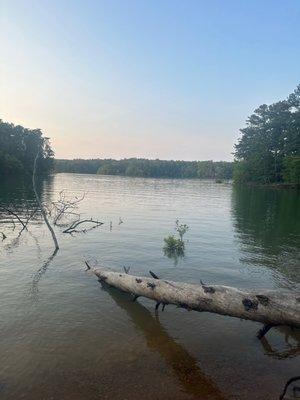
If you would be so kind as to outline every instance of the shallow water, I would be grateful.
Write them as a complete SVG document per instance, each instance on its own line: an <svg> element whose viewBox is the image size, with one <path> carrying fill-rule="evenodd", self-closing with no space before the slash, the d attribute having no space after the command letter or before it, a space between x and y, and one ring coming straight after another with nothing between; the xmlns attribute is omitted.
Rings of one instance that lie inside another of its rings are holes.
<svg viewBox="0 0 300 400"><path fill-rule="evenodd" d="M271 330L263 343L254 338L260 324L216 315L190 312L171 306L155 315L153 302L143 299L135 303L126 295L114 290L101 287L95 277L85 271L84 260L120 271L124 266L131 267L130 273L147 276L149 270L166 279L191 282L206 282L248 288L278 288L300 292L300 192L252 188L235 188L230 184L216 184L210 181L146 179L73 174L57 174L43 182L40 189L44 202L50 204L64 188L69 196L87 194L78 208L83 217L100 219L105 225L84 234L68 235L56 228L61 249L48 266L44 264L53 252L53 242L39 216L35 217L27 232L18 237L19 226L13 231L8 214L2 211L0 228L8 237L0 243L0 294L1 298L0 321L0 395L3 400L22 399L206 399L277 399L288 378L299 374L299 332L281 328ZM21 214L24 206L33 207L33 197L29 184L4 181L0 188L0 206L14 203ZM163 237L174 233L174 223L177 218L191 227L186 236L186 253L183 259L170 259L163 254Z"/></svg>

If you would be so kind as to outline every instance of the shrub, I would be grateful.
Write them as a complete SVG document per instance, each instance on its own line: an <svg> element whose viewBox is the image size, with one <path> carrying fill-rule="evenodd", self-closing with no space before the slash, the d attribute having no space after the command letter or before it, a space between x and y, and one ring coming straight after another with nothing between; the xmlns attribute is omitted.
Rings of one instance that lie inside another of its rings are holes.
<svg viewBox="0 0 300 400"><path fill-rule="evenodd" d="M164 239L165 244L163 250L164 250L164 254L169 257L172 258L182 257L184 255L185 245L184 240L183 242L183 237L188 230L189 229L188 225L179 223L179 220L175 220L175 229L179 236L177 239L174 235L170 235Z"/></svg>

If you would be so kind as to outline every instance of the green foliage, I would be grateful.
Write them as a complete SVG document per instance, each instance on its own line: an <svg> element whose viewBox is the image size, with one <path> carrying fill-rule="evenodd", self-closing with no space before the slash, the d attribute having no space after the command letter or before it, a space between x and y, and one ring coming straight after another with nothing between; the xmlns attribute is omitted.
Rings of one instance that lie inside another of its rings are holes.
<svg viewBox="0 0 300 400"><path fill-rule="evenodd" d="M240 130L242 136L235 146L235 156L237 161L234 165L234 179L238 182L249 182L268 183L288 181L292 178L295 182L299 180L299 171L296 166L289 165L289 160L293 160L300 156L300 84L294 92L285 100L269 105L262 105L248 118L246 127ZM294 165L296 161L290 161Z"/></svg>
<svg viewBox="0 0 300 400"><path fill-rule="evenodd" d="M241 183L250 182L252 177L254 177L254 175L252 175L251 170L247 162L248 161L243 160L241 161L235 161L234 165L234 169L233 178L235 182Z"/></svg>
<svg viewBox="0 0 300 400"><path fill-rule="evenodd" d="M42 174L48 172L52 169L54 152L52 150L48 138L42 136L42 132L38 129L30 130L18 125L18 126L0 121L0 173L4 175L20 174L28 171L31 174L33 168L34 160L39 150L40 156L38 162L38 173Z"/></svg>
<svg viewBox="0 0 300 400"><path fill-rule="evenodd" d="M300 185L300 156L288 156L284 161L284 170L283 174L284 178L284 181L290 183Z"/></svg>
<svg viewBox="0 0 300 400"><path fill-rule="evenodd" d="M183 256L184 254L185 245L183 241L181 239L177 238L176 239L174 235L167 236L169 237L164 238L165 245L163 249L164 250L164 254L171 258L175 256L177 257L179 256Z"/></svg>
<svg viewBox="0 0 300 400"><path fill-rule="evenodd" d="M175 230L177 231L181 242L183 242L183 238L184 234L188 231L189 228L188 225L184 224L180 224L178 219L177 221L176 219L175 224Z"/></svg>
<svg viewBox="0 0 300 400"><path fill-rule="evenodd" d="M178 234L179 238L177 238L173 235L169 235L168 237L164 238L165 245L163 249L164 250L164 254L170 258L176 258L184 256L185 244L183 240L183 237L185 234L189 229L188 225L179 223L179 220L175 220L175 229Z"/></svg>
<svg viewBox="0 0 300 400"><path fill-rule="evenodd" d="M233 163L229 162L197 161L187 162L189 161L175 161L140 159L134 157L129 159L115 160L110 159L74 160L55 160L55 172L95 173L106 175L116 175L136 177L169 178L212 179L217 179L228 180L232 178L233 170Z"/></svg>
<svg viewBox="0 0 300 400"><path fill-rule="evenodd" d="M11 174L13 173L22 171L23 167L21 162L13 156L9 155L11 154L4 153L1 149L0 151L0 171L7 172L5 173Z"/></svg>

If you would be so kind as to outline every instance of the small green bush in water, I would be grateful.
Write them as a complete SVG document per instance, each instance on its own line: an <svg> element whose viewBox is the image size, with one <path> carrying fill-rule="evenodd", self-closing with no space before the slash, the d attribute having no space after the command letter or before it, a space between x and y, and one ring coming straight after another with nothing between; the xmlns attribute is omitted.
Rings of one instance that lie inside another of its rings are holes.
<svg viewBox="0 0 300 400"><path fill-rule="evenodd" d="M176 256L182 255L184 254L184 250L185 246L183 241L177 238L176 239L174 235L167 236L169 237L164 238L165 245L164 247L164 251L167 256L178 255Z"/></svg>
<svg viewBox="0 0 300 400"><path fill-rule="evenodd" d="M179 223L179 220L175 220L175 229L179 236L179 238L177 238L173 235L171 235L165 238L164 239L165 244L163 249L165 254L169 257L174 257L182 256L184 255L185 245L184 240L183 242L183 237L188 230L189 229L188 225Z"/></svg>
<svg viewBox="0 0 300 400"><path fill-rule="evenodd" d="M188 230L189 229L188 225L184 224L179 224L179 220L176 220L175 223L175 229L178 233L180 238L180 241L183 242L183 237L184 235Z"/></svg>

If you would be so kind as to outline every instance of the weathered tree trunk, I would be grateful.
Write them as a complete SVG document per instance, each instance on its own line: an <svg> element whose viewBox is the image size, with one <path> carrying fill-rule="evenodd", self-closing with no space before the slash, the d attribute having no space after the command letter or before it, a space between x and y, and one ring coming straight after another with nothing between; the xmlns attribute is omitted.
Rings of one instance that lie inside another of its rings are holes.
<svg viewBox="0 0 300 400"><path fill-rule="evenodd" d="M245 319L263 323L265 326L257 335L261 338L268 331L270 327L278 325L285 325L300 328L300 293L258 289L259 290L246 291L231 287L218 285L192 284L176 282L155 278L155 274L151 273L153 278L133 276L127 273L119 273L110 271L103 268L97 268L91 270L101 281L105 281L109 285L134 295L134 301L139 295L157 301L156 310L161 303L163 308L170 303L189 310L204 311Z"/></svg>
<svg viewBox="0 0 300 400"><path fill-rule="evenodd" d="M41 211L44 220L51 234L55 247L56 253L59 248L58 242L56 236L52 227L48 220L46 212L38 194L38 192L36 186L36 177L37 161L39 156L40 150L40 148L34 160L34 165L32 177L32 181L34 193L39 207Z"/></svg>

